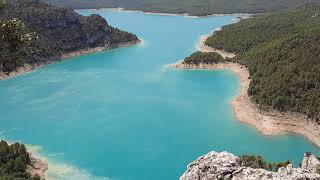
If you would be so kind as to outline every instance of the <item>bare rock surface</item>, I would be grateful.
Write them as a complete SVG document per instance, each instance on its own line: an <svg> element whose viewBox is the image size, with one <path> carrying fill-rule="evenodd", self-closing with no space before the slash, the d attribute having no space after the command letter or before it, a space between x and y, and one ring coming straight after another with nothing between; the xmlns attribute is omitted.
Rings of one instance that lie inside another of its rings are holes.
<svg viewBox="0 0 320 180"><path fill-rule="evenodd" d="M240 158L230 153L226 152L216 152L212 151L189 164L187 170L180 178L180 180L214 180L218 179L225 180L255 180L259 179L264 180L308 180L320 180L320 174L316 174L316 168L320 163L318 159L313 155L309 153L306 153L302 162L302 168L294 168L291 163L285 167L279 168L278 172L274 172L261 169L256 169L248 167L242 166Z"/></svg>
<svg viewBox="0 0 320 180"><path fill-rule="evenodd" d="M301 167L303 169L305 169L312 172L316 173L317 171L317 167L320 167L320 162L318 158L314 155L310 153L305 153L304 156Z"/></svg>

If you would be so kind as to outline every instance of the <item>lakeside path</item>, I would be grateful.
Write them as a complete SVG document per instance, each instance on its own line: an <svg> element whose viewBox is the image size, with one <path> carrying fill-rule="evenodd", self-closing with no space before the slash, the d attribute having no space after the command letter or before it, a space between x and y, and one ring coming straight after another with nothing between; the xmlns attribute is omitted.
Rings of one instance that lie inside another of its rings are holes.
<svg viewBox="0 0 320 180"><path fill-rule="evenodd" d="M114 47L107 47L109 46L102 47L98 47L87 49L80 50L72 52L66 53L60 56L57 60L49 61L43 63L33 64L24 64L24 66L18 68L14 71L12 72L8 75L4 73L0 72L0 80L6 79L27 73L31 71L45 66L56 62L63 61L69 58L86 54L94 53L97 52L110 50L120 48L127 47L141 43L144 40L138 39L137 41L129 42L122 44L120 44Z"/></svg>
<svg viewBox="0 0 320 180"><path fill-rule="evenodd" d="M258 129L259 132L265 135L279 135L284 134L290 132L295 133L301 135L305 137L317 146L320 147L320 126L315 123L304 115L296 113L284 113L276 111L266 111L259 109L257 104L254 103L248 95L247 92L250 82L250 75L248 69L244 66L237 63L229 62L225 63L192 65L183 63L180 61L175 64L169 65L171 67L185 69L204 69L227 70L231 71L238 75L240 79L240 91L238 95L231 100L231 104L234 110L234 114L236 119L244 123L246 123ZM201 36L200 41L197 45L197 50L204 52L215 52L219 54L224 58L231 58L235 56L235 54L215 49L211 47L205 45L205 41L212 33L204 36Z"/></svg>

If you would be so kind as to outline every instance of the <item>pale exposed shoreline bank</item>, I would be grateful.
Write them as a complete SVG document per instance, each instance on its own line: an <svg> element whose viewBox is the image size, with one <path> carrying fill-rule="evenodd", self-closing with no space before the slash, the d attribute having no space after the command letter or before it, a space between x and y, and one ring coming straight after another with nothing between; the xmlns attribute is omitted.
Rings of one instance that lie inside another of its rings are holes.
<svg viewBox="0 0 320 180"><path fill-rule="evenodd" d="M206 39L212 35L212 33L211 33L207 35L202 35L200 38L200 40L196 47L198 51L205 52L215 52L221 55L224 59L228 58L232 58L235 57L235 54L227 52L226 51L213 48L206 45L205 44ZM218 31L220 30L219 28Z"/></svg>
<svg viewBox="0 0 320 180"><path fill-rule="evenodd" d="M31 163L29 164L31 165L27 165L27 173L28 171L31 175L33 177L37 175L39 176L41 180L45 180L45 174L48 169L48 163L44 161L38 157L34 155L31 151L28 151Z"/></svg>
<svg viewBox="0 0 320 180"><path fill-rule="evenodd" d="M245 18L250 17L254 14L244 13L235 13L217 14L212 14L201 16L191 15L187 13L170 13L152 12L147 11L133 10L128 9L124 8L119 7L115 8L108 8L90 9L87 10L91 10L95 11L104 10L112 10L120 12L126 12L130 13L131 12L136 13L140 13L152 15L170 16L181 16L193 18L203 18L215 16L222 16L233 15L237 16L241 18ZM79 10L81 10L80 8Z"/></svg>
<svg viewBox="0 0 320 180"><path fill-rule="evenodd" d="M301 135L305 137L317 146L320 147L320 126L314 123L304 115L296 113L284 113L276 111L265 111L258 108L258 105L253 102L248 95L247 91L249 87L250 81L250 75L248 70L246 67L236 63L230 62L214 64L185 64L180 60L177 64L168 65L171 67L185 69L206 69L227 70L231 71L235 73L239 76L240 80L240 91L238 95L231 100L231 104L234 110L234 114L237 120L248 124L257 128L259 132L265 135L278 135L290 132L295 133ZM209 35L201 36L200 42L197 46L199 51L208 52L216 52L225 58L231 58L235 56L234 54L219 50L209 47L204 44L205 40Z"/></svg>
<svg viewBox="0 0 320 180"><path fill-rule="evenodd" d="M87 54L108 50L125 47L131 46L139 43L143 41L140 38L138 41L130 42L124 44L120 44L114 47L104 46L106 47L99 47L87 49L80 50L64 54L57 60L52 61L48 61L44 63L32 64L26 64L23 66L18 68L14 71L12 72L8 75L0 72L0 80L1 80L13 77L24 74L31 71L42 67L53 63L65 60L69 58L82 55Z"/></svg>

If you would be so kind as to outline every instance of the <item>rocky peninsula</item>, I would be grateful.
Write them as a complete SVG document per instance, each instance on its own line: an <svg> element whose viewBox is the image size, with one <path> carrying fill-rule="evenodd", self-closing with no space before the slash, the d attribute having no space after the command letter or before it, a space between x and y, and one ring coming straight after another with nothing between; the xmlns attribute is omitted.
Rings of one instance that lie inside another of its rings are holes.
<svg viewBox="0 0 320 180"><path fill-rule="evenodd" d="M205 35L200 38L200 42L197 46L198 50L202 52L214 52L220 54L225 60L224 62L212 63L202 63L194 64L188 63L181 61L175 64L169 65L170 67L186 69L204 69L225 70L229 70L235 73L239 76L241 84L240 85L240 91L238 95L231 100L231 104L234 110L234 114L237 120L248 124L253 126L259 130L262 134L267 135L278 135L290 132L296 133L301 135L305 137L309 140L316 145L320 147L320 126L310 119L304 115L297 113L280 112L275 110L266 111L259 108L259 105L253 102L247 92L251 81L250 74L247 68L244 66L234 62L228 61L228 59L236 56L235 54L213 48L206 45L204 43L207 37L211 35Z"/></svg>
<svg viewBox="0 0 320 180"><path fill-rule="evenodd" d="M180 180L209 180L213 179L236 180L251 180L262 179L266 180L270 179L277 180L316 180L320 179L320 175L318 171L320 164L319 159L315 156L310 153L305 153L300 167L296 168L291 164L289 164L285 167L280 167L277 172L268 171L264 169L257 169L249 167L244 166L240 157L236 156L233 154L226 152L216 152L212 151L205 155L200 157L196 160L189 164L186 171L180 178Z"/></svg>

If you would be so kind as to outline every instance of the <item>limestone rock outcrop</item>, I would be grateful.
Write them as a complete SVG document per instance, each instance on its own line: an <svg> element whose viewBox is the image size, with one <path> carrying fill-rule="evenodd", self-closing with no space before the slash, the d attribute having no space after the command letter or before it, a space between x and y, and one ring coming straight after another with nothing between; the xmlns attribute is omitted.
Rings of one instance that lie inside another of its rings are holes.
<svg viewBox="0 0 320 180"><path fill-rule="evenodd" d="M201 157L189 164L187 170L180 178L180 180L214 180L218 179L225 180L255 180L259 179L264 180L314 180L320 180L320 174L316 174L316 168L320 163L318 159L313 155L309 153L305 153L301 168L294 168L291 163L285 167L279 168L277 172L268 171L264 169L256 169L248 167L242 166L241 159L233 154L226 152L209 152L209 153Z"/></svg>
<svg viewBox="0 0 320 180"><path fill-rule="evenodd" d="M301 166L301 168L309 171L315 173L317 172L317 168L319 168L320 166L320 162L318 158L314 155L310 153L305 153L304 156Z"/></svg>

